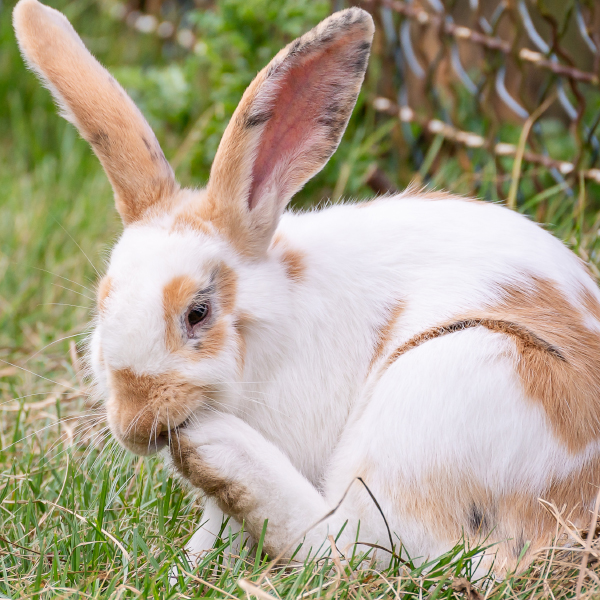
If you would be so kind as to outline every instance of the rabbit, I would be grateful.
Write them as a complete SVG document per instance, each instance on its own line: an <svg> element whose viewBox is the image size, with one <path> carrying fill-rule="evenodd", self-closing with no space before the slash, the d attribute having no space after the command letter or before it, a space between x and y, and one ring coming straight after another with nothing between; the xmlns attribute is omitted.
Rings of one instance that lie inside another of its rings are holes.
<svg viewBox="0 0 600 600"><path fill-rule="evenodd" d="M54 95L61 112L91 145L109 177L124 227L98 288L97 315L89 352L95 380L105 399L109 427L122 446L141 456L161 451L175 471L206 496L201 525L186 547L194 557L209 549L226 519L231 532L243 529L256 541L264 531L264 548L268 555L302 560L330 550L335 535L340 552L378 547L377 561L394 551L421 561L446 553L462 540L486 546L480 567L502 574L525 566L554 536L557 526L552 504L573 527L588 527L600 482L600 293L584 263L552 235L526 217L497 204L435 192L413 190L360 203L342 203L307 212L284 212L292 196L327 163L342 137L365 75L374 29L371 16L357 7L337 12L280 51L250 84L223 135L205 189L182 189L144 117L112 76L93 58L65 17L35 0L20 0L14 11L14 25L23 57Z"/></svg>

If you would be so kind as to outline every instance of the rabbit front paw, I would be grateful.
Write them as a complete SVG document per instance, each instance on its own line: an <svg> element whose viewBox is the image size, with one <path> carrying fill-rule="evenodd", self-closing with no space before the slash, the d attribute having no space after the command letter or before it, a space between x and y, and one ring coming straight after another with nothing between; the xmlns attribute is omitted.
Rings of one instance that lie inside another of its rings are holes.
<svg viewBox="0 0 600 600"><path fill-rule="evenodd" d="M292 539L300 541L304 538L306 528L326 515L330 507L311 482L302 475L283 452L268 440L257 430L233 415L222 413L209 413L197 416L193 423L173 434L170 450L174 466L191 484L203 490L222 511L244 525L244 529L257 540L262 534L267 520L268 526L264 540L263 549L274 556L286 549ZM319 547L328 534L315 530L315 537L306 548Z"/></svg>
<svg viewBox="0 0 600 600"><path fill-rule="evenodd" d="M171 441L171 457L176 470L194 486L201 489L209 496L215 499L222 510L229 515L243 517L254 505L252 474L262 461L262 457L258 456L256 451L260 448L260 434L235 416L220 413L208 416L199 423L176 432Z"/></svg>

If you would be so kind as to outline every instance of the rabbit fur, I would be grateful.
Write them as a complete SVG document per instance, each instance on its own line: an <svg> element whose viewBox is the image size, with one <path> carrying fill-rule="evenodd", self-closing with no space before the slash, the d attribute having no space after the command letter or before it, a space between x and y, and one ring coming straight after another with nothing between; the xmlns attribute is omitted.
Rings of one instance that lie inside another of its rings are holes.
<svg viewBox="0 0 600 600"><path fill-rule="evenodd" d="M95 379L104 396L111 430L123 445L141 456L162 450L177 471L207 497L200 528L187 547L194 556L211 547L226 516L234 532L243 526L256 540L268 518L264 547L269 554L289 557L303 540L297 559L329 549L328 536L342 532L336 543L345 552L357 541L397 548L414 558L436 557L462 539L491 544L481 564L500 573L522 566L552 539L557 523L539 499L555 504L575 527L587 526L600 481L600 293L583 263L557 239L523 216L500 206L441 193L409 191L399 195L298 214L283 211L294 193L326 163L341 139L363 79L374 29L370 15L356 7L334 14L281 51L257 76L244 95L221 141L206 189L181 190L150 127L125 92L87 50L63 14L32 0L19 0L13 22L24 58L49 88L63 113L90 143L108 174L125 228L98 289L98 314L90 348ZM383 518L359 476L379 502Z"/></svg>

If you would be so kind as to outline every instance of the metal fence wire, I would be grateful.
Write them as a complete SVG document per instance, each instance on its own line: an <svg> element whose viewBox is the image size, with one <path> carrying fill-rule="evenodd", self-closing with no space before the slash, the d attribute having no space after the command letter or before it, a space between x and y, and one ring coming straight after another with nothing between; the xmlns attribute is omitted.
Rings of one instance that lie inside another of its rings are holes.
<svg viewBox="0 0 600 600"><path fill-rule="evenodd" d="M486 158L494 157L499 181L507 183L501 191L511 207L515 207L519 198L519 178L526 170L544 188L543 171L571 197L588 182L600 183L598 124L600 120L600 2L572 0L413 0L365 0L357 3L372 12L384 34L382 82L386 82L373 102L375 110L396 116L402 124L403 136L411 151L413 161L418 170L426 159L420 137L425 132L461 150L461 156L475 172ZM563 125L568 141L559 148L559 156L552 156L547 131L557 122ZM508 124L513 124L513 139L502 139Z"/></svg>

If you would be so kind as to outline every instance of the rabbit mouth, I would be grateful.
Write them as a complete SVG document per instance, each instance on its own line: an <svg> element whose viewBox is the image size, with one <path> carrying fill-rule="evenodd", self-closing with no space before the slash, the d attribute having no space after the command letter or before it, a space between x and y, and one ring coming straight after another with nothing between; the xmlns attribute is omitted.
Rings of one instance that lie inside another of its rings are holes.
<svg viewBox="0 0 600 600"><path fill-rule="evenodd" d="M189 417L179 424L156 435L151 435L149 438L145 437L140 437L124 436L116 434L121 444L135 454L142 456L148 456L157 453L166 448L170 448L173 444L173 440L178 439L181 431L192 423Z"/></svg>
<svg viewBox="0 0 600 600"><path fill-rule="evenodd" d="M184 421L172 429L175 431L178 431L187 428L191 423L191 416L188 416Z"/></svg>
<svg viewBox="0 0 600 600"><path fill-rule="evenodd" d="M171 440L177 436L178 436L179 432L183 430L191 424L191 418L189 417L183 421L179 424L166 431L161 433L157 438L157 446L159 450L160 450L167 446L171 446Z"/></svg>

